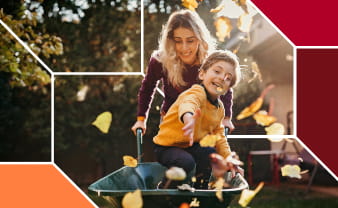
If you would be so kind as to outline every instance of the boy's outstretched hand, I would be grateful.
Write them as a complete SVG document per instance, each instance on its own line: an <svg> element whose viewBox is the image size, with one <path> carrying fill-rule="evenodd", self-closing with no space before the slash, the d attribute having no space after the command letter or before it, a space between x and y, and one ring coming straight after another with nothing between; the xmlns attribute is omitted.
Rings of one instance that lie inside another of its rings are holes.
<svg viewBox="0 0 338 208"><path fill-rule="evenodd" d="M184 126L182 129L184 133L184 136L188 136L189 138L189 146L191 146L193 145L194 137L194 131L196 119L201 116L201 111L198 107L193 115L189 113L185 113L183 116L183 121L185 125Z"/></svg>
<svg viewBox="0 0 338 208"><path fill-rule="evenodd" d="M235 177L237 171L238 172L243 176L244 176L244 170L240 167L239 166L243 164L241 161L236 158L236 154L234 152L226 158L224 158L220 155L215 153L210 154L210 160L212 168L212 172L215 177L223 177L226 172L231 171L232 173L232 177Z"/></svg>

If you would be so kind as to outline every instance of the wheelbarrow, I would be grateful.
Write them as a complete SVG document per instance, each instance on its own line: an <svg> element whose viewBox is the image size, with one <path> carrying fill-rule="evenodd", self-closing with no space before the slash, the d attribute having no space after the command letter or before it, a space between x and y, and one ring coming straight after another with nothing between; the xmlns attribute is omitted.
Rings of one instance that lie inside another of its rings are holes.
<svg viewBox="0 0 338 208"><path fill-rule="evenodd" d="M115 171L91 184L88 188L88 191L90 195L102 197L108 200L117 208L121 208L121 202L124 195L137 189L141 190L144 208L177 208L184 202L188 203L188 204L196 198L200 203L200 208L224 208L228 206L234 197L244 189L248 189L248 184L244 178L238 173L234 178L229 171L224 176L225 181L229 184L231 188L222 189L221 192L224 200L220 201L216 196L216 190L202 189L197 189L193 191L184 191L177 189L157 189L157 185L163 178L167 169L167 168L156 162L143 162L139 156L139 162L136 168L125 166ZM138 129L137 132L137 146L138 156L142 155L142 130Z"/></svg>

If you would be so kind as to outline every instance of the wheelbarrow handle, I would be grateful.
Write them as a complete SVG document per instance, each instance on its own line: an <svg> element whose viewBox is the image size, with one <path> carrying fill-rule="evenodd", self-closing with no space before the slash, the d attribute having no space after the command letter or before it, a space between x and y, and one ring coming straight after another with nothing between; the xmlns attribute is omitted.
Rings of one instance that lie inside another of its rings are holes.
<svg viewBox="0 0 338 208"><path fill-rule="evenodd" d="M226 137L229 133L230 129L229 127L225 127L224 130L225 135Z"/></svg>
<svg viewBox="0 0 338 208"><path fill-rule="evenodd" d="M142 138L143 134L142 136L143 131L142 128L138 128L136 129L137 145L137 155L139 164L141 161L142 163L142 154L143 154L142 150L142 146L143 140Z"/></svg>

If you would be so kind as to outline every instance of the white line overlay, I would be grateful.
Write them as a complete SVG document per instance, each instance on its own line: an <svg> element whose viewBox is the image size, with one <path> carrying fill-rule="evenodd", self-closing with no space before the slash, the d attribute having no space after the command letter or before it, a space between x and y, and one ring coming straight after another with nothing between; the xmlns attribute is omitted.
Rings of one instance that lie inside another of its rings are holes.
<svg viewBox="0 0 338 208"><path fill-rule="evenodd" d="M0 19L0 24L15 38L29 53L44 67L51 75L53 72L39 57L28 47L26 43L19 38L7 25Z"/></svg>
<svg viewBox="0 0 338 208"><path fill-rule="evenodd" d="M54 95L55 91L54 86L55 76L118 76L122 75L133 76L145 76L144 71L144 4L143 0L141 0L141 60L140 72L54 72L33 52L27 44L23 41L0 19L0 24L23 46L51 75L51 144L51 162L0 162L0 165L29 165L33 164L48 165L52 165L75 187L94 207L98 207L71 179L55 164L54 155L54 110L55 106L54 99ZM250 138L257 139L280 138L290 138L294 139L314 157L320 164L323 167L338 181L338 177L304 144L297 136L296 130L297 128L296 123L297 107L296 102L297 94L297 89L296 85L297 81L297 75L296 71L297 67L296 61L297 53L297 49L338 49L338 46L295 46L293 42L289 40L289 38L281 32L281 30L275 25L250 1L249 1L254 8L280 33L289 43L293 48L294 63L293 66L294 73L293 74L294 78L293 82L294 96L293 106L294 114L293 116L294 120L294 127L293 131L294 135L228 135L228 139L246 139ZM161 89L157 88L157 90L163 97L164 95Z"/></svg>

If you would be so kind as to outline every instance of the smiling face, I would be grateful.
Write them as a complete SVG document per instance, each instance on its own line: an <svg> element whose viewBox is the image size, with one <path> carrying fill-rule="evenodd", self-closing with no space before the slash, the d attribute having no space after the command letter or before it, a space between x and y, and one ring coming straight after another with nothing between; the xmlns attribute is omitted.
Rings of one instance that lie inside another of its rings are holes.
<svg viewBox="0 0 338 208"><path fill-rule="evenodd" d="M173 31L173 39L175 43L175 48L177 56L181 59L184 64L190 64L190 65L195 63L197 59L197 54L199 46L199 39L195 36L194 32L188 29L181 27L179 27Z"/></svg>
<svg viewBox="0 0 338 208"><path fill-rule="evenodd" d="M231 64L225 61L218 61L213 64L207 69L205 70L201 70L199 74L199 79L202 80L202 84L203 84L213 100L217 99L221 94L225 94L229 89L231 85L232 80L235 74L235 67Z"/></svg>

